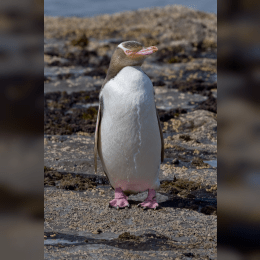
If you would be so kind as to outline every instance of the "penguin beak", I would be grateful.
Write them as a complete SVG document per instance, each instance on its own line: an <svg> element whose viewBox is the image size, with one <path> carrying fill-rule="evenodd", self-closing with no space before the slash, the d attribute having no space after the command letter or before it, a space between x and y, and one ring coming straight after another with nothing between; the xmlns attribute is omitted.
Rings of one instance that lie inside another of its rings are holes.
<svg viewBox="0 0 260 260"><path fill-rule="evenodd" d="M145 48L137 52L132 51L128 50L125 51L125 54L128 56L130 56L134 58L135 57L137 57L149 55L159 50L158 49L158 48L154 46L149 46L151 47Z"/></svg>
<svg viewBox="0 0 260 260"><path fill-rule="evenodd" d="M158 51L158 48L154 46L150 46L150 47L143 49L137 52L136 55L149 55L153 53Z"/></svg>

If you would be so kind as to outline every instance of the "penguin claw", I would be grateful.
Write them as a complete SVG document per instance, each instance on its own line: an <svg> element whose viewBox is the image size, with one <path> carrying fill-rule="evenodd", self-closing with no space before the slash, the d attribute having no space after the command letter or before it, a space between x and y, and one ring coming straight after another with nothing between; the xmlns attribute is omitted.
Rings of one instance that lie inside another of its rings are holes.
<svg viewBox="0 0 260 260"><path fill-rule="evenodd" d="M147 208L148 207L143 207L143 210L146 210Z"/></svg>
<svg viewBox="0 0 260 260"><path fill-rule="evenodd" d="M116 209L119 210L119 206L117 206Z"/></svg>

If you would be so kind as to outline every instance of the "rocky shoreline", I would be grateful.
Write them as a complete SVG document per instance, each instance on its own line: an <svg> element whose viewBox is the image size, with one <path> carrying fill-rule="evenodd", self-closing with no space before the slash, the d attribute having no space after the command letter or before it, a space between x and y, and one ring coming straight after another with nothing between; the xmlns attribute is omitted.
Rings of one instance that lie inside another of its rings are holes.
<svg viewBox="0 0 260 260"><path fill-rule="evenodd" d="M164 8L146 9L110 15L104 15L91 18L71 18L45 17L45 33L44 54L45 70L44 139L45 151L44 168L45 200L45 259L59 259L69 257L73 259L152 259L216 259L217 195L217 104L216 60L217 56L217 22L216 15L196 11L180 6L168 6ZM145 46L156 45L159 50L154 56L149 57L143 66L143 70L151 79L155 88L156 103L163 129L165 146L165 161L161 164L160 177L161 187L156 194L160 207L158 211L142 211L136 205L145 198L146 193L130 196L131 208L117 211L108 208L108 203L113 197L113 193L103 172L100 160L98 160L98 174L94 175L94 158L93 154L94 136L99 91L106 74L112 52L120 42L131 39L141 41Z"/></svg>

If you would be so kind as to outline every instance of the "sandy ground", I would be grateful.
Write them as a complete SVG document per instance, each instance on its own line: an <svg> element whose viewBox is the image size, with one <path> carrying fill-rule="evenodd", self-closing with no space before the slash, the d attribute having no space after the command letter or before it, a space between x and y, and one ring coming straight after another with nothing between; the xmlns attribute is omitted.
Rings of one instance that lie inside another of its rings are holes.
<svg viewBox="0 0 260 260"><path fill-rule="evenodd" d="M208 164L196 166L192 164L195 158L202 158L205 163L209 161L216 161L216 121L214 113L202 110L198 110L187 114L178 120L172 120L164 126L166 149L166 158L161 167L160 180L186 180L202 184L197 190L203 190L203 187L208 185L208 191L204 199L208 200L205 205L196 207L196 200L202 199L201 195L190 192L189 188L184 188L173 198L171 191L160 190L156 195L161 209L156 211L150 210L144 211L136 206L147 197L147 192L129 197L131 208L117 211L108 207L108 203L114 197L114 192L110 186L96 179L96 186L83 188L78 192L76 187L81 182L65 186L57 180L54 187L48 187L48 181L45 190L45 259L58 259L70 256L73 260L81 256L97 259L171 259L176 256L183 260L191 257L199 259L216 259L216 234L217 230L216 201L217 168ZM56 170L65 175L72 173L82 174L86 179L93 177L93 151L94 139L93 135L86 136L81 133L77 135L63 135L45 136L45 166ZM188 131L186 127L181 131L183 125L192 120L199 125ZM105 178L100 161L98 159L98 175ZM118 239L128 231L134 238ZM205 208L214 204L214 210L206 213ZM178 124L179 132L166 130L175 128ZM186 141L179 137L184 135L192 140ZM175 159L179 161L178 165L171 162ZM48 244L50 240L55 244ZM69 242L73 244L65 244Z"/></svg>

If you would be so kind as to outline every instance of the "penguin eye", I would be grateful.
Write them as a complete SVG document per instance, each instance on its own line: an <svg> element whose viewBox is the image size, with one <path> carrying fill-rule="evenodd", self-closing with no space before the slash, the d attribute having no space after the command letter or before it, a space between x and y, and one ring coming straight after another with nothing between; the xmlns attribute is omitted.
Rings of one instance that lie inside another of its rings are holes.
<svg viewBox="0 0 260 260"><path fill-rule="evenodd" d="M128 56L131 56L136 53L130 50L125 50L125 54Z"/></svg>

